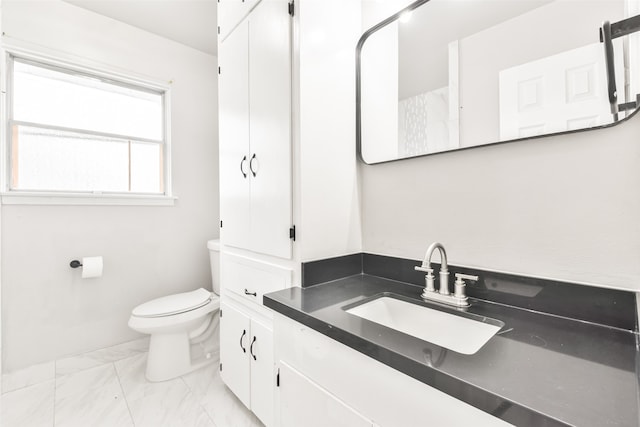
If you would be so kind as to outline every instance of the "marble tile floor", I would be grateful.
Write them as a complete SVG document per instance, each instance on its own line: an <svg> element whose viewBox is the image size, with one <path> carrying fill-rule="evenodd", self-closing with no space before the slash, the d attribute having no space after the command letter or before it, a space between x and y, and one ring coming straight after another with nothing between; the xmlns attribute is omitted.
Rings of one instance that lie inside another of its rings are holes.
<svg viewBox="0 0 640 427"><path fill-rule="evenodd" d="M148 382L144 376L147 342L140 340L107 349L39 365L11 374L3 375L0 408L0 427L38 427L42 426L85 427L164 427L263 427L260 422L233 394L222 382L219 375L217 362L176 379L157 383Z"/></svg>

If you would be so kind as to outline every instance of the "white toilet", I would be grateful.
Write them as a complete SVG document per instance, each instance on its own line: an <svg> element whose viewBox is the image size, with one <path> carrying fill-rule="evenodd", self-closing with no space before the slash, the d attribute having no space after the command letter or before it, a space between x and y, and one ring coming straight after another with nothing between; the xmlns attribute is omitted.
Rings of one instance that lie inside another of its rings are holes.
<svg viewBox="0 0 640 427"><path fill-rule="evenodd" d="M150 339L146 373L146 378L150 381L165 381L185 374L201 367L213 360L206 357L199 361L192 361L191 346L206 339L212 335L212 331L218 324L214 321L220 305L219 252L220 248L218 240L212 240L207 243L210 254L213 292L200 288L194 291L165 296L142 304L134 308L128 324L133 330L151 335Z"/></svg>

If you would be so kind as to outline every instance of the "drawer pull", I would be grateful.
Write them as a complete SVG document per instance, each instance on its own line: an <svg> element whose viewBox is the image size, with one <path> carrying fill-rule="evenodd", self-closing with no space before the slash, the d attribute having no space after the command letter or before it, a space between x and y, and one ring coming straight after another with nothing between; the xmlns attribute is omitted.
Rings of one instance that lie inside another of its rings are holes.
<svg viewBox="0 0 640 427"><path fill-rule="evenodd" d="M250 353L254 360L254 361L257 360L256 356L253 352L253 347L257 339L256 336L254 336L250 347Z"/></svg>
<svg viewBox="0 0 640 427"><path fill-rule="evenodd" d="M243 345L243 338L244 338L246 334L246 330L243 330L243 333L241 337L240 338L240 346L242 349L244 353L246 353L246 349Z"/></svg>
<svg viewBox="0 0 640 427"><path fill-rule="evenodd" d="M257 295L257 293L255 292L249 292L245 287L244 292L245 295L250 295L256 297Z"/></svg>

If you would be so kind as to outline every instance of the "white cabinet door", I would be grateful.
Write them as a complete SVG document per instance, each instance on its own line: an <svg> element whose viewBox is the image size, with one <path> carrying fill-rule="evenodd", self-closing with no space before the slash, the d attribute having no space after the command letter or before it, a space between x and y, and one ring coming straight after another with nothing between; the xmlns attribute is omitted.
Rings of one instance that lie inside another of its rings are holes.
<svg viewBox="0 0 640 427"><path fill-rule="evenodd" d="M255 319L223 301L221 305L222 315L221 320L220 347L221 377L223 381L247 408L251 409L260 420L268 427L273 426L275 377L274 373L274 353L272 328Z"/></svg>
<svg viewBox="0 0 640 427"><path fill-rule="evenodd" d="M280 0L270 0L259 3L249 17L249 47L250 128L251 204L251 229L252 237L251 250L285 258L291 258L291 242L288 231L292 224L291 118L291 19L287 10L288 1Z"/></svg>
<svg viewBox="0 0 640 427"><path fill-rule="evenodd" d="M277 389L279 405L279 427L324 427L328 426L337 427L371 427L373 423L327 391L282 361L278 363L279 373L279 385Z"/></svg>
<svg viewBox="0 0 640 427"><path fill-rule="evenodd" d="M249 142L249 98L248 75L249 71L248 60L249 26L247 21L243 22L220 46L219 107L220 207L222 221L221 238L224 244L239 247L248 247L250 243L250 213Z"/></svg>
<svg viewBox="0 0 640 427"><path fill-rule="evenodd" d="M289 230L292 225L291 109L291 18L288 13L288 2L283 0L270 0L258 3L251 14L238 25L220 45L220 61L221 71L219 83L220 137L220 159L221 239L224 244L284 258L291 258L292 250Z"/></svg>
<svg viewBox="0 0 640 427"><path fill-rule="evenodd" d="M273 426L274 398L274 388L275 384L274 367L273 331L265 325L255 320L251 320L251 327L252 339L250 347L251 367L251 409L262 422L267 426Z"/></svg>
<svg viewBox="0 0 640 427"><path fill-rule="evenodd" d="M221 377L225 383L242 402L245 406L250 407L250 348L251 342L250 319L248 316L223 302L221 303L220 336L220 362L222 366L221 373Z"/></svg>

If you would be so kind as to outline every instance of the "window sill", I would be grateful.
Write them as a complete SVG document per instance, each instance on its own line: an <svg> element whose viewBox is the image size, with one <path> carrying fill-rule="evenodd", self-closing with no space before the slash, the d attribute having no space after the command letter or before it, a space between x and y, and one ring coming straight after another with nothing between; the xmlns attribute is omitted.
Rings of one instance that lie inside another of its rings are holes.
<svg viewBox="0 0 640 427"><path fill-rule="evenodd" d="M87 206L102 205L131 206L174 206L178 197L161 195L134 195L112 194L85 194L63 193L9 192L0 193L1 205L82 205Z"/></svg>

